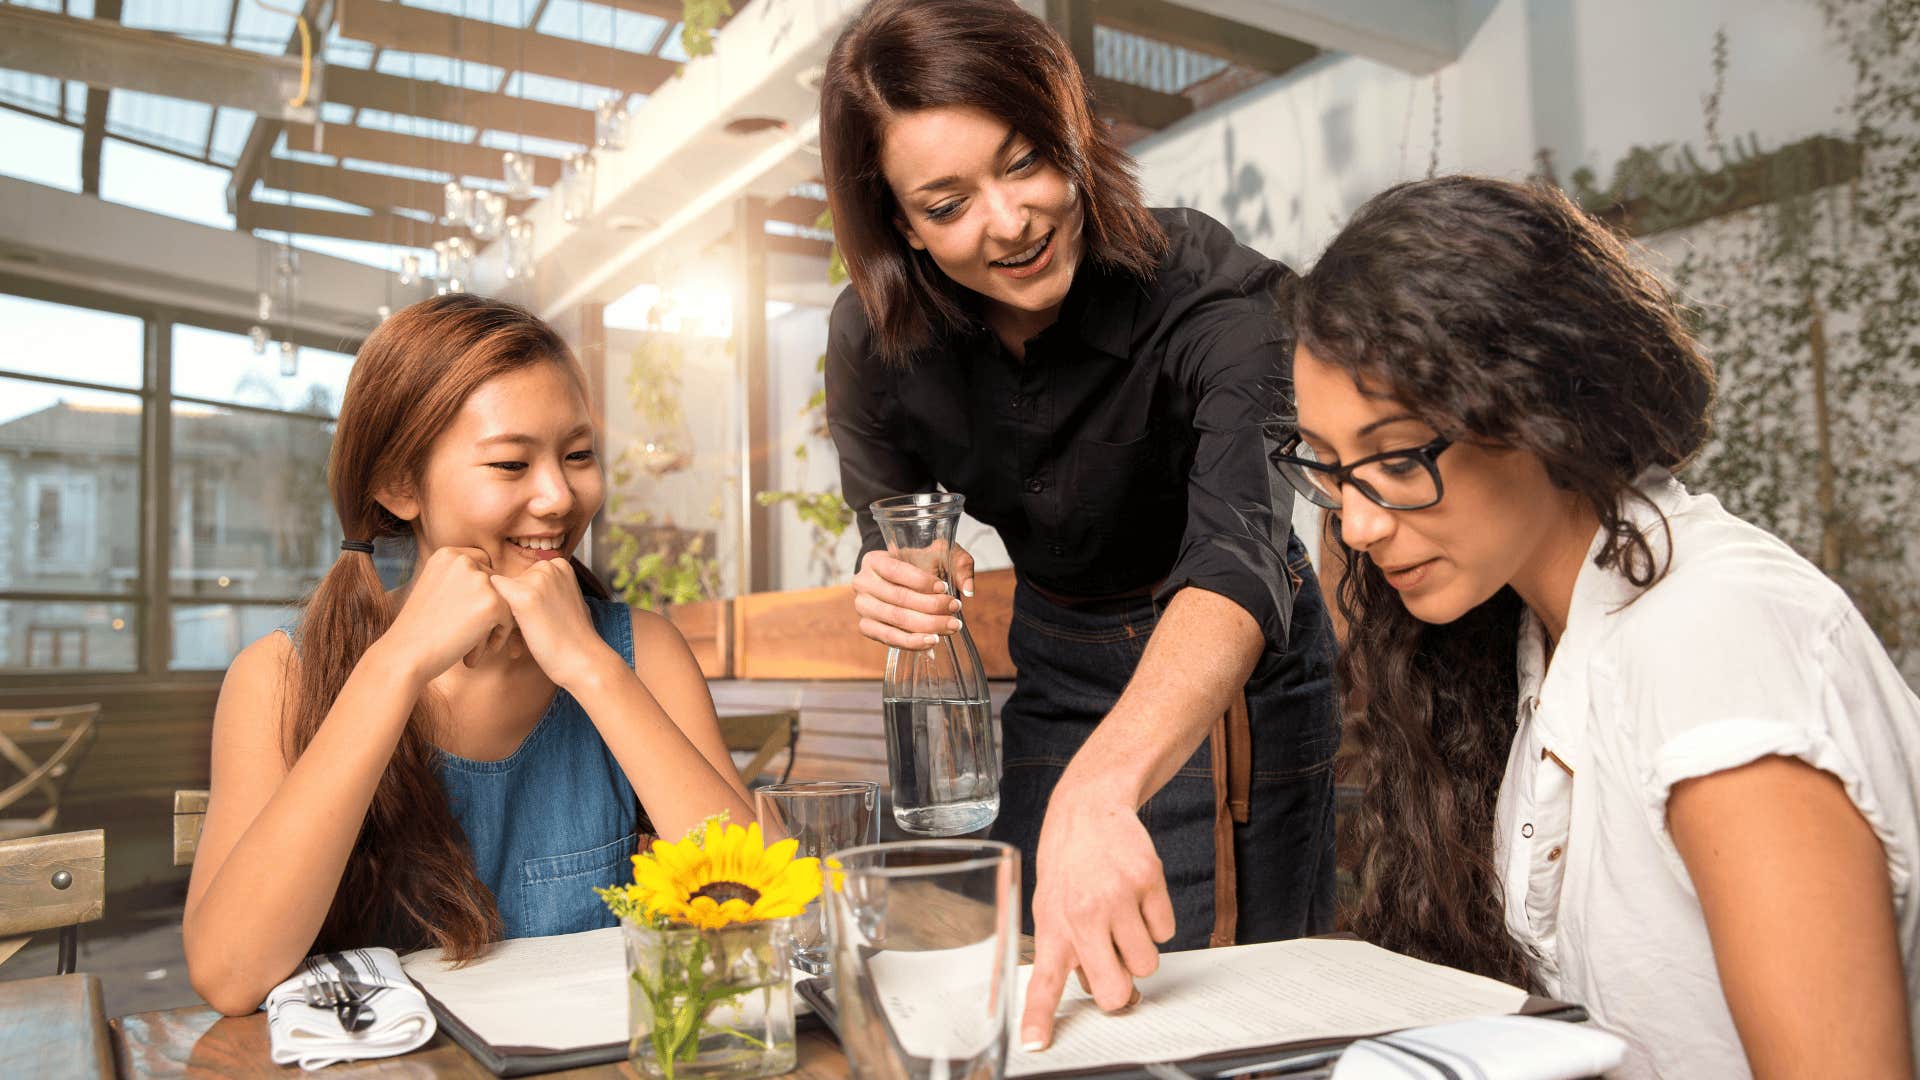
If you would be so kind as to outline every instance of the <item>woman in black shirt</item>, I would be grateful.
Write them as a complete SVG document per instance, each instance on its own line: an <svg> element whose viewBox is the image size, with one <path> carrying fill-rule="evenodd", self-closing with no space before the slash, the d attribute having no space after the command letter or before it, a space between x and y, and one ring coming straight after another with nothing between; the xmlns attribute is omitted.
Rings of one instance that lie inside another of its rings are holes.
<svg viewBox="0 0 1920 1080"><path fill-rule="evenodd" d="M876 498L943 487L966 495L968 512L999 531L1019 576L1009 646L1020 677L1003 710L1002 806L993 834L1022 848L1037 962L1021 1040L1044 1045L1066 972L1079 968L1102 1008L1124 1007L1134 978L1155 969L1158 941L1179 949L1322 932L1332 920L1332 759L1340 738L1329 677L1333 641L1312 571L1289 526L1292 492L1271 466L1261 423L1280 411L1290 336L1276 293L1292 274L1196 211L1146 209L1126 156L1090 112L1085 83L1060 35L1009 0L876 0L844 32L830 55L821 105L822 151L836 234L853 283L833 311L826 374L828 418L864 542L854 589L862 633L886 644L911 649L957 627L972 581L971 558L956 555L959 598L926 573L887 555L866 505Z"/></svg>

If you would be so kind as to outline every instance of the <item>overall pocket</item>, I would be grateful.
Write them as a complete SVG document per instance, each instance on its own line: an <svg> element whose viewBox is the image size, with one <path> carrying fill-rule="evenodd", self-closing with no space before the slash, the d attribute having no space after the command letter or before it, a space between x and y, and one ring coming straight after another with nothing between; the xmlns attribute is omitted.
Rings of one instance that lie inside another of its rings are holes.
<svg viewBox="0 0 1920 1080"><path fill-rule="evenodd" d="M638 844L638 833L630 832L618 839L586 850L524 860L520 885L523 902L516 926L508 926L509 936L547 936L613 925L615 921L593 889L631 880L631 857Z"/></svg>

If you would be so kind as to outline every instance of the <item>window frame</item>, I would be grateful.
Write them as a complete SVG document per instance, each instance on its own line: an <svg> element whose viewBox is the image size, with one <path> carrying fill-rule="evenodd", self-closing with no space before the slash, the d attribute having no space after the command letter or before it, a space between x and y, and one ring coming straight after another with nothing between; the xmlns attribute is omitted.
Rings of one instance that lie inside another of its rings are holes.
<svg viewBox="0 0 1920 1080"><path fill-rule="evenodd" d="M0 359L0 378L128 395L138 399L141 410L137 499L139 526L137 577L129 591L88 590L57 592L0 589L0 603L109 603L128 607L139 635L134 671L107 671L61 668L0 674L0 688L70 687L77 679L98 685L202 683L220 678L224 669L172 669L172 611L175 606L285 607L303 597L212 597L175 594L172 581L172 410L176 403L202 405L326 424L335 421L307 413L212 401L172 393L172 327L181 324L245 336L251 323L218 313L155 301L146 301L70 285L0 272L0 293L27 299L140 318L143 326L142 383L137 389L11 370ZM354 354L362 342L299 329L281 331L302 347Z"/></svg>

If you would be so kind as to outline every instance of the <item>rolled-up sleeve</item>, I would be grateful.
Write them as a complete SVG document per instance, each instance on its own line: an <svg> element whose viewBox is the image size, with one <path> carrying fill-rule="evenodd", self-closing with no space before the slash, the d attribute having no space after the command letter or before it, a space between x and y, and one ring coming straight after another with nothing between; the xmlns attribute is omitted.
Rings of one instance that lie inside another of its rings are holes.
<svg viewBox="0 0 1920 1080"><path fill-rule="evenodd" d="M1294 596L1286 555L1291 529L1292 489L1272 465L1264 423L1276 417L1285 395L1290 340L1269 285L1262 277L1244 295L1210 302L1178 368L1179 376L1195 395L1196 452L1189 475L1187 520L1175 564L1158 594L1163 604L1182 588L1196 587L1231 599L1253 616L1270 646L1285 646Z"/></svg>
<svg viewBox="0 0 1920 1080"><path fill-rule="evenodd" d="M912 453L901 438L898 403L892 389L893 375L871 349L869 326L853 288L846 289L838 299L831 314L825 369L825 407L829 430L838 456L843 498L854 509L862 543L853 571L869 552L886 547L868 508L873 500L894 495L933 490L933 482L926 466Z"/></svg>

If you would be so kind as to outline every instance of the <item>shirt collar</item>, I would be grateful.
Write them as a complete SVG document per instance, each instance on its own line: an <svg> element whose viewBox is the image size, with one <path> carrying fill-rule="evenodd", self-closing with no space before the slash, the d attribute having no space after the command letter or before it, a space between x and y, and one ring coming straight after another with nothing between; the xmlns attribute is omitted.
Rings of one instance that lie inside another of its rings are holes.
<svg viewBox="0 0 1920 1080"><path fill-rule="evenodd" d="M1631 582L1616 564L1602 568L1594 562L1607 538L1604 526L1597 528L1579 572L1570 601L1566 629L1555 649L1556 658L1569 651L1579 652L1608 617L1624 608L1645 590ZM1641 473L1633 486L1637 493L1624 496L1620 508L1624 520L1636 527L1648 542L1656 573L1666 567L1673 557L1669 522L1684 509L1689 496L1683 485L1664 467L1652 466ZM1536 633L1530 611L1523 629L1523 638Z"/></svg>

